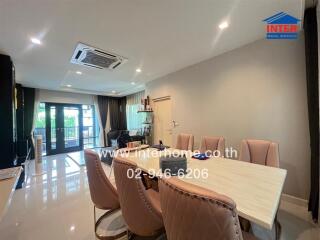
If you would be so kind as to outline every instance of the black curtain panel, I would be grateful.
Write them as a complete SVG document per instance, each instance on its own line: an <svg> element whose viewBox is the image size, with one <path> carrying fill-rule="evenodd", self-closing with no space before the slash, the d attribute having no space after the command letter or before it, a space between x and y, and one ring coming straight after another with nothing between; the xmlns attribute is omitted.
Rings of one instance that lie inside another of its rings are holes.
<svg viewBox="0 0 320 240"><path fill-rule="evenodd" d="M126 112L126 97L122 97L124 98L119 98L119 129L121 130L125 130L127 129Z"/></svg>
<svg viewBox="0 0 320 240"><path fill-rule="evenodd" d="M100 129L100 131L103 131L104 146L106 146L106 135L105 131L107 120L108 107L109 99L107 96L98 96L98 104L100 115L101 120L103 129Z"/></svg>
<svg viewBox="0 0 320 240"><path fill-rule="evenodd" d="M32 129L34 114L35 94L35 89L33 88L28 88L24 87L23 89L24 95L24 121L23 119L24 125L24 136L25 138L28 142L28 149L32 148L31 149L31 159L34 158L34 148L32 138Z"/></svg>
<svg viewBox="0 0 320 240"><path fill-rule="evenodd" d="M110 118L110 122L111 130L125 130L127 129L126 116L126 97L118 98L111 97L109 98Z"/></svg>
<svg viewBox="0 0 320 240"><path fill-rule="evenodd" d="M306 66L307 93L308 103L309 128L310 134L311 162L311 187L309 199L309 203L308 207L312 214L314 221L317 221L318 217L319 201L319 99L318 82L319 78L318 59L318 42L317 23L316 8L310 8L305 11L304 22L305 44Z"/></svg>
<svg viewBox="0 0 320 240"><path fill-rule="evenodd" d="M111 98L110 96L109 100L110 114L110 126L112 131L115 130L122 130L118 127L120 127L119 120L120 122L119 115L119 98Z"/></svg>

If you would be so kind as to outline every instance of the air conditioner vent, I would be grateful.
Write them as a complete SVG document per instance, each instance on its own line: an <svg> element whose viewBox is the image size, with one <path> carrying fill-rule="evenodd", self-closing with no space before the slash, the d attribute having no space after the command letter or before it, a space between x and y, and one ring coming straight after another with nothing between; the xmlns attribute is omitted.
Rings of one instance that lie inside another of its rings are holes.
<svg viewBox="0 0 320 240"><path fill-rule="evenodd" d="M71 62L71 63L83 65L96 68L103 69L113 69L117 68L127 61L127 59L123 57L116 54L105 51L82 43L78 43L78 44L72 57Z"/></svg>

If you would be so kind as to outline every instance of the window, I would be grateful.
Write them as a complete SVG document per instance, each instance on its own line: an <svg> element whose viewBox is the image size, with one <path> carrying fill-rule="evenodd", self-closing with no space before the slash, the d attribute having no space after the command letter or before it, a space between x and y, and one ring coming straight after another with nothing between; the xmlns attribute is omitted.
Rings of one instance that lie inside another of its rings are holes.
<svg viewBox="0 0 320 240"><path fill-rule="evenodd" d="M140 112L142 113L137 113L139 109L139 106L141 106L141 99L144 98L144 91L128 96L127 97L126 111L127 123L127 129L130 130L142 130L143 126L143 122L144 122L148 121L146 120L147 116L146 113Z"/></svg>
<svg viewBox="0 0 320 240"><path fill-rule="evenodd" d="M133 105L127 105L126 113L127 115L127 126L128 130L140 130L142 127L143 122L147 121L146 120L146 113L142 112L137 114L140 104L135 104Z"/></svg>
<svg viewBox="0 0 320 240"><path fill-rule="evenodd" d="M83 117L83 145L84 149L96 147L99 143L99 128L96 117L95 116L95 110L93 105L82 105Z"/></svg>
<svg viewBox="0 0 320 240"><path fill-rule="evenodd" d="M96 119L95 114L95 110L93 105L82 105L82 123L83 145L83 149L89 148L93 148L99 145L99 126ZM64 133L65 137L65 145L68 146L74 142L74 139L78 139L79 142L79 137L75 128L78 129L79 127L76 122L77 118L74 118L72 114L72 108L64 111L64 125L65 129ZM46 155L46 106L45 102L38 105L38 110L35 125L34 136L38 135L42 135L42 155ZM54 150L56 146L56 125L55 127L56 119L56 111L55 107L50 107L51 133L51 146Z"/></svg>

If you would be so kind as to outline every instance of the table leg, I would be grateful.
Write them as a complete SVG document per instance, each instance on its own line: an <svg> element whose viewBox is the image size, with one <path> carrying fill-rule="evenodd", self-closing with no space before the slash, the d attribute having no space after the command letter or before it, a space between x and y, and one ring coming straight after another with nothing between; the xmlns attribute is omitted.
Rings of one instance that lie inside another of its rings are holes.
<svg viewBox="0 0 320 240"><path fill-rule="evenodd" d="M281 225L279 221L278 222L277 214L275 217L275 238L276 240L280 240L281 232Z"/></svg>

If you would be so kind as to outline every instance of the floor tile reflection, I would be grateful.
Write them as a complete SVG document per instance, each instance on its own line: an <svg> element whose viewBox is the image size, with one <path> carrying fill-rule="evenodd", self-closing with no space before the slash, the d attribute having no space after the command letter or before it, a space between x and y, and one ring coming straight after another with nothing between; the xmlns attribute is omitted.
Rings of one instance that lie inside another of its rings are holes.
<svg viewBox="0 0 320 240"><path fill-rule="evenodd" d="M66 239L91 240L95 239L93 224L93 206L91 202L90 195L86 173L86 168L77 164L65 154L43 157L42 172L44 174L34 177L34 167L32 164L26 168L28 177L25 187L15 192L9 209L0 224L0 240L62 240ZM320 232L319 227L313 224L305 208L294 205L290 203L282 202L279 213L279 220L282 226L282 233L281 240L313 240L320 239ZM253 231L260 239L265 240L273 239L274 233L253 225ZM110 169L107 165L103 165L104 171L114 184L114 180L113 171L110 176Z"/></svg>

